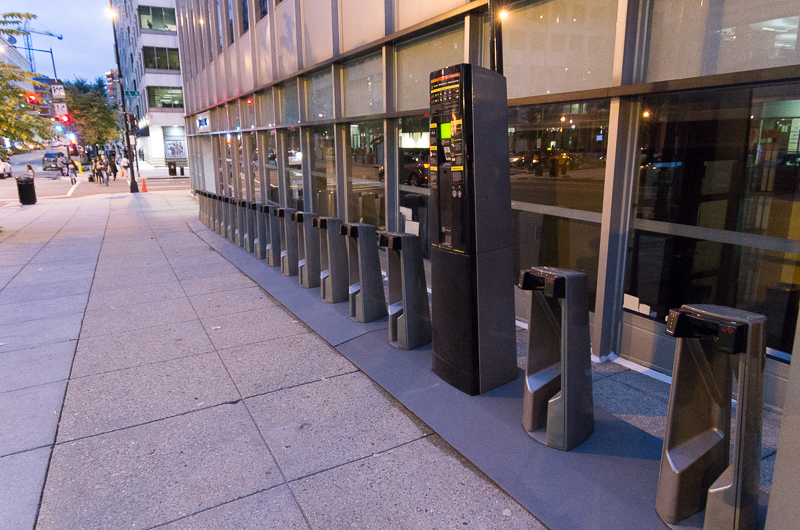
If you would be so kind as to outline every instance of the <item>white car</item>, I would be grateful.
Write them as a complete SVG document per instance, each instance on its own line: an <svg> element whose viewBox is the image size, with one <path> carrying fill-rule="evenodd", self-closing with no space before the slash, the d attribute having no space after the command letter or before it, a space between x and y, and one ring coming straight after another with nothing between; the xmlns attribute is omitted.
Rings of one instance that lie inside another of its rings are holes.
<svg viewBox="0 0 800 530"><path fill-rule="evenodd" d="M12 176L11 171L11 167L10 163L6 161L0 160L0 178L9 178Z"/></svg>

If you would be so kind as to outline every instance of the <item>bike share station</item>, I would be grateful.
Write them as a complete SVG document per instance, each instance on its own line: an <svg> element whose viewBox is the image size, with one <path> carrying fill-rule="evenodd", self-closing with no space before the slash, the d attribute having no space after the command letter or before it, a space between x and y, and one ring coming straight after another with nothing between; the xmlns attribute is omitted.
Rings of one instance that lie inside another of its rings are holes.
<svg viewBox="0 0 800 530"><path fill-rule="evenodd" d="M670 312L665 333L677 340L666 427L663 441L594 405L587 278L583 272L550 267L513 271L505 77L474 65L460 64L430 74L430 188L431 294L427 291L419 236L377 231L374 226L268 205L200 192L200 221L222 238L196 228L198 234L417 416L550 528L667 528L747 529L760 527L767 516L765 494L759 499L766 319L761 315L720 306L686 305ZM518 287L532 292L525 356L517 356L513 285L518 273ZM792 506L800 488L796 473L775 477L776 506ZM798 435L782 432L777 461L797 462ZM800 370L793 367L786 413L800 414ZM386 252L386 281L381 270L380 252ZM790 520L774 515L773 529Z"/></svg>

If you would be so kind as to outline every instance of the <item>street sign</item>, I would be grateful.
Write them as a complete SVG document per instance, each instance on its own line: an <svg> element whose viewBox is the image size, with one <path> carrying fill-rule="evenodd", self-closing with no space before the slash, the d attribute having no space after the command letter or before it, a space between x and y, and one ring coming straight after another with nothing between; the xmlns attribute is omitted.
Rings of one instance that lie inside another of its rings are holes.
<svg viewBox="0 0 800 530"><path fill-rule="evenodd" d="M138 97L140 94L140 92L138 91L125 91L125 95L129 97Z"/></svg>
<svg viewBox="0 0 800 530"><path fill-rule="evenodd" d="M54 111L57 116L60 116L68 113L67 103L54 103Z"/></svg>
<svg viewBox="0 0 800 530"><path fill-rule="evenodd" d="M51 92L53 97L55 98L59 98L60 99L65 97L65 92L64 85L52 85L51 88Z"/></svg>

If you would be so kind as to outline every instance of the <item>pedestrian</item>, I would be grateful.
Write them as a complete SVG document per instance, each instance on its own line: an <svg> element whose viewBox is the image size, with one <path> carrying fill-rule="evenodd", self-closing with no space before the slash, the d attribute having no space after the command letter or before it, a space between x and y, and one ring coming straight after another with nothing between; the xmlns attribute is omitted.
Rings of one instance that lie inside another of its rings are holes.
<svg viewBox="0 0 800 530"><path fill-rule="evenodd" d="M120 159L120 164L122 168L121 173L121 178L125 178L128 171L129 161L127 157L123 154L121 160Z"/></svg>
<svg viewBox="0 0 800 530"><path fill-rule="evenodd" d="M34 179L35 177L35 172L33 169L31 164L27 164L26 167L26 176L29 178Z"/></svg>
<svg viewBox="0 0 800 530"><path fill-rule="evenodd" d="M107 160L105 154L101 154L98 163L98 169L100 173L101 179L100 183L104 183L107 187L109 184L109 165Z"/></svg>
<svg viewBox="0 0 800 530"><path fill-rule="evenodd" d="M113 180L116 181L117 179L118 168L116 163L114 154L112 154L108 160L109 170L112 176L113 176Z"/></svg>
<svg viewBox="0 0 800 530"><path fill-rule="evenodd" d="M65 166L63 158L63 154L60 153L57 155L56 164L60 176L65 176Z"/></svg>
<svg viewBox="0 0 800 530"><path fill-rule="evenodd" d="M95 182L98 177L97 159L95 158L94 157L91 161L91 166L90 171L89 182Z"/></svg>
<svg viewBox="0 0 800 530"><path fill-rule="evenodd" d="M71 160L68 166L68 172L70 179L71 185L76 185L77 179L78 168L75 161Z"/></svg>

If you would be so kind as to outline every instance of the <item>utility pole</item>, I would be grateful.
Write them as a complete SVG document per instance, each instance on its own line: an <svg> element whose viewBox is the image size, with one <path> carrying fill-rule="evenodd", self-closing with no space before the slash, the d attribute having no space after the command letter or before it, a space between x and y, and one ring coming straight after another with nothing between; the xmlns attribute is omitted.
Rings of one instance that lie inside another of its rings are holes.
<svg viewBox="0 0 800 530"><path fill-rule="evenodd" d="M112 0L109 0L109 7L112 18L112 27L114 35L114 41L116 61L118 69L118 74L119 88L123 112L125 127L125 140L129 163L129 169L131 181L130 184L130 193L139 193L139 188L136 179L136 172L134 171L135 161L131 157L135 155L131 147L128 117L123 79L116 28L116 13L113 8Z"/></svg>

